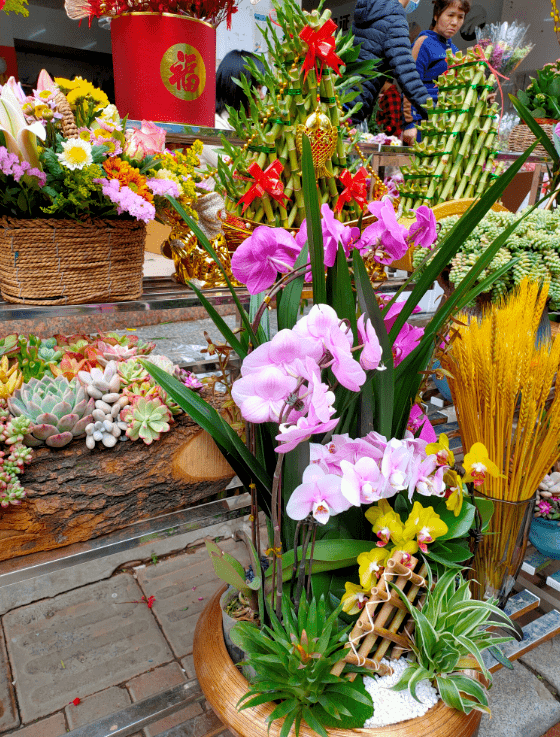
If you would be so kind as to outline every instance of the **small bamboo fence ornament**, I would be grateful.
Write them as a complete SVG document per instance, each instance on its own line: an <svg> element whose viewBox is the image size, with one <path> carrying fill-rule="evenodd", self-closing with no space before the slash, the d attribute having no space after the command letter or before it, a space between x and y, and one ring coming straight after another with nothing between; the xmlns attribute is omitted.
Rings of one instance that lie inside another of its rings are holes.
<svg viewBox="0 0 560 737"><path fill-rule="evenodd" d="M392 674L393 669L380 661L388 654L388 659L397 660L405 652L411 649L412 641L413 621L406 606L397 592L390 588L388 579L396 579L393 584L403 592L411 605L420 606L423 602L423 592L428 586L425 576L427 572L427 567L412 556L405 566L405 553L398 551L387 562L376 586L371 589L370 599L365 605L356 624L350 634L347 646L349 653L332 668L331 673L339 676L347 663L367 668L381 676ZM354 680L356 673L349 673L349 680ZM419 570L414 572L419 564Z"/></svg>

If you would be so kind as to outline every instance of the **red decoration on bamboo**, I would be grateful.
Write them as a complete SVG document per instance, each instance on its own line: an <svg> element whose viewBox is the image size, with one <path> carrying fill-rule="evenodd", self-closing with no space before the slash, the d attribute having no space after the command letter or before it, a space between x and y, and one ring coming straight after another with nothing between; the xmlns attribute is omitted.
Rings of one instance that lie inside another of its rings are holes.
<svg viewBox="0 0 560 737"><path fill-rule="evenodd" d="M290 199L284 194L284 187L282 183L279 179L279 176L283 170L283 164L278 160L274 160L264 172L259 165L255 162L248 167L248 171L255 181L255 182L240 200L237 204L243 204L242 214L255 199L267 194L278 202L282 206L286 205L282 198Z"/></svg>
<svg viewBox="0 0 560 737"><path fill-rule="evenodd" d="M362 166L354 176L346 169L340 175L339 179L345 188L339 197L335 206L335 211L340 212L344 204L350 203L353 198L358 205L363 208L367 205L367 195L366 182L368 175L367 170Z"/></svg>
<svg viewBox="0 0 560 737"><path fill-rule="evenodd" d="M315 30L308 25L303 28L299 36L308 46L308 48L302 68L305 80L309 71L316 67L318 58L322 64L318 75L320 79L324 66L331 68L340 76L339 65L343 63L341 58L334 51L336 42L332 34L336 31L337 25L333 20L329 19L320 28Z"/></svg>

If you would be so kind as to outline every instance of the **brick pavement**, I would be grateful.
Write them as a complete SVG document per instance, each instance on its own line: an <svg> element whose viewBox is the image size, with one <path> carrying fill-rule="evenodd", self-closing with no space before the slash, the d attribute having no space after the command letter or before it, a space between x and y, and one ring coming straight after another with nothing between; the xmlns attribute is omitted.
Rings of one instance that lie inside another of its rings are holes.
<svg viewBox="0 0 560 737"><path fill-rule="evenodd" d="M196 620L208 597L220 586L203 546L164 561L135 570L136 582L130 573L119 573L110 578L11 611L0 618L6 638L8 663L2 662L2 626L0 630L0 734L4 737L61 737L71 730L124 708L131 703L195 678L192 660L192 637ZM145 728L133 737L234 737L219 721L201 694L199 699L179 712ZM244 545L230 539L219 542L222 548L247 563ZM143 596L157 596L152 609L140 602ZM70 703L77 697L82 701L77 705Z"/></svg>

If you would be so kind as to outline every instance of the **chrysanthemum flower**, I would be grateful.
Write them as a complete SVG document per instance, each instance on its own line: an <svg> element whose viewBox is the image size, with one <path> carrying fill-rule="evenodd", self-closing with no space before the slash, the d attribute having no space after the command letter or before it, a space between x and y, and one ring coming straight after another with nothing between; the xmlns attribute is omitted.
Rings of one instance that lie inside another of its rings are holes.
<svg viewBox="0 0 560 737"><path fill-rule="evenodd" d="M79 138L75 139L71 139L62 142L63 152L56 155L63 166L71 170L81 169L84 167L93 163L92 154L92 148L90 143Z"/></svg>
<svg viewBox="0 0 560 737"><path fill-rule="evenodd" d="M153 196L147 185L146 178L134 167L117 157L106 159L103 163L103 167L109 180L113 179L117 179L122 187L127 187L134 193L153 204Z"/></svg>

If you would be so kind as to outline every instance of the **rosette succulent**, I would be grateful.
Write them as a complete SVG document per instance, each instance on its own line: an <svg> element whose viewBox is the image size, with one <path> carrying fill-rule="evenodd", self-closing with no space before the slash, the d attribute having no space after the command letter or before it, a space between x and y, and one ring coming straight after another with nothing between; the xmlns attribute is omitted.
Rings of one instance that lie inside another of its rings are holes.
<svg viewBox="0 0 560 737"><path fill-rule="evenodd" d="M120 346L120 344L112 345L106 343L102 341L98 341L97 346L101 354L98 358L100 364L105 366L109 361L124 361L137 355L137 351L135 347Z"/></svg>
<svg viewBox="0 0 560 737"><path fill-rule="evenodd" d="M33 378L14 393L8 400L8 408L14 417L25 416L33 423L29 433L23 438L26 445L33 447L46 443L50 447L60 448L68 444L73 439L84 435L86 426L91 422L95 399L87 397L84 387L75 381L69 381L61 376L54 378L46 375L40 380Z"/></svg>
<svg viewBox="0 0 560 737"><path fill-rule="evenodd" d="M154 440L158 440L161 434L170 430L171 413L167 406L157 398L149 399L145 397L140 397L135 403L124 408L121 414L121 420L127 423L128 427L125 434L134 441L140 438L147 444L151 444Z"/></svg>
<svg viewBox="0 0 560 737"><path fill-rule="evenodd" d="M138 384L149 380L149 376L147 371L143 367L136 358L131 358L127 360L119 362L117 367L118 373L124 386L129 386L133 384Z"/></svg>

